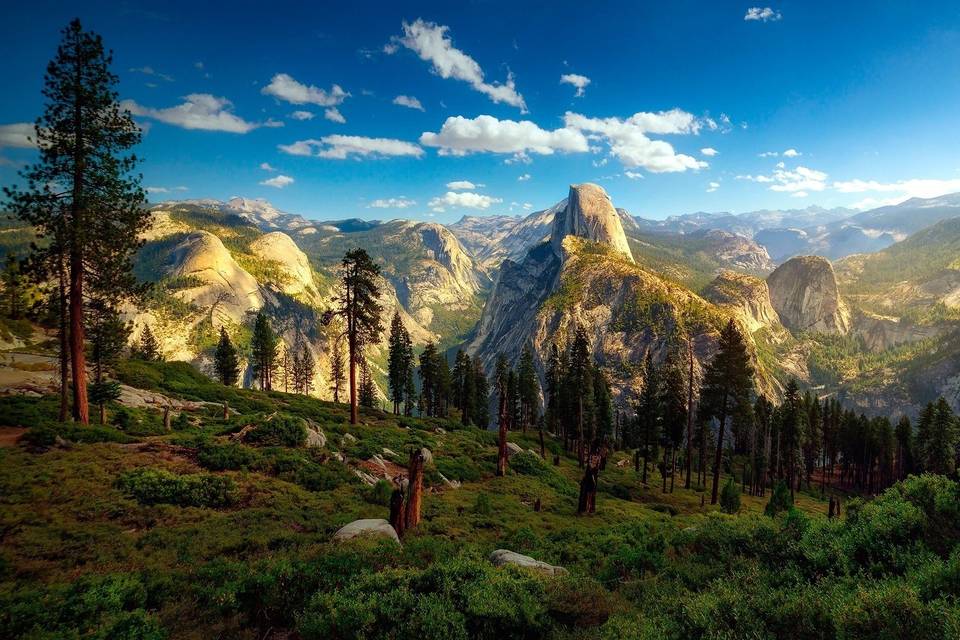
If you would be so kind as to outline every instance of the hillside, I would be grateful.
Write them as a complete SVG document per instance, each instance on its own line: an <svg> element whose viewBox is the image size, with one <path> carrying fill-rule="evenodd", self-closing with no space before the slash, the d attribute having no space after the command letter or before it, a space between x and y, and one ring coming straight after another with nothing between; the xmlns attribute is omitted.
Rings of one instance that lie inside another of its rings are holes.
<svg viewBox="0 0 960 640"><path fill-rule="evenodd" d="M184 364L150 364L133 361L121 365L120 379L166 396L215 403L185 411L165 434L156 408L110 408L121 426L79 428L52 424L55 398L0 398L4 425L32 424L17 446L0 446L0 522L5 533L0 574L0 635L64 637L98 628L105 637L168 638L287 638L292 630L305 639L381 634L396 626L437 625L459 637L706 637L743 629L744 619L722 615L734 601L762 636L790 627L803 637L814 623L830 637L886 619L888 606L908 606L907 625L923 624L943 636L952 635L957 605L932 587L951 566L942 561L920 577L904 571L903 553L949 554L960 522L942 507L960 498L956 483L931 477L912 479L841 522L825 520L826 502L798 493L796 510L775 519L761 515L768 499L742 495L739 516L725 516L702 506L697 488L662 493L657 482L644 487L625 454L614 454L602 474L596 514L575 516L578 468L558 442L547 443L560 457L556 467L527 452L513 455L507 477L493 477L496 449L492 433L446 421L403 418L365 410L361 425L350 427L344 406L299 396L228 389L206 380ZM353 519L386 517L389 486L381 479L398 473L410 448L430 449L422 523L398 544L375 537L337 542L331 535ZM565 569L555 577L517 567L497 568L486 559L494 549L507 549ZM280 424L293 424L307 443L270 446L271 438L290 438ZM866 571L887 571L888 581L849 588ZM534 438L513 432L509 438L522 449L536 447ZM226 399L235 412L224 421L218 404ZM827 556L821 547L824 535L837 542ZM777 605L764 596L777 584ZM905 514L912 509L927 515L918 521ZM742 589L743 575L751 575L749 592Z"/></svg>

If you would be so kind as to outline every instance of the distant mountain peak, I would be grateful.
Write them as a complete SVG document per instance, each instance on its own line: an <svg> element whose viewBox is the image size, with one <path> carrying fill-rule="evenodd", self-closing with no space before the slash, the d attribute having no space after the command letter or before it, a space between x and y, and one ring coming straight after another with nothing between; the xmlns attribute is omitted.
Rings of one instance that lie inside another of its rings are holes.
<svg viewBox="0 0 960 640"><path fill-rule="evenodd" d="M609 246L633 262L633 257L628 244L619 215L606 191L600 186L590 183L570 185L566 207L555 215L551 237L551 243L556 253L560 253L563 240L568 236L573 236L604 244Z"/></svg>

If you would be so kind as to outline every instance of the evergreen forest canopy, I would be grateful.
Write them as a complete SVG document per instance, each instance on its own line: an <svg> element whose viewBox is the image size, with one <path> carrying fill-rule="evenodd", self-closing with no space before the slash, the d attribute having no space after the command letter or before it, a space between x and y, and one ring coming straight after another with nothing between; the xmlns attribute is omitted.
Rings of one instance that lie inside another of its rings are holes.
<svg viewBox="0 0 960 640"><path fill-rule="evenodd" d="M385 326L383 271L363 246L346 251L337 264L333 302L315 321L330 344L329 401L315 398L318 363L306 339L287 343L278 319L261 309L238 331L209 320L210 376L183 362L167 362L153 325L132 326L122 311L155 293L134 275L134 259L149 219L136 170L140 130L119 104L111 56L99 37L72 21L45 77L46 110L36 123L39 161L23 170L23 185L4 189L10 211L39 234L29 251L4 263L1 329L6 344L5 369L49 374L57 388L0 395L0 638L236 638L923 638L960 638L960 422L944 397L928 403L916 420L866 416L789 378L778 397L760 392L756 347L733 318L718 328L715 349L697 380L693 339L670 339L664 358L636 362L643 385L633 397L620 401L583 325L550 344L541 376L531 344L497 355L491 368L467 349L448 350L429 339L419 348L399 307ZM894 251L871 267L874 283L900 262Z"/></svg>

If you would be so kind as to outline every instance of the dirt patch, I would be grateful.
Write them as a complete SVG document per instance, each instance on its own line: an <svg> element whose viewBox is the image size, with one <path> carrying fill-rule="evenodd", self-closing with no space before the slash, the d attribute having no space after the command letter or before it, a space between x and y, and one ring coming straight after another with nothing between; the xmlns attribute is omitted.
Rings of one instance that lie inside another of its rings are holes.
<svg viewBox="0 0 960 640"><path fill-rule="evenodd" d="M0 427L0 448L7 448L14 447L19 439L27 430L26 428L18 427Z"/></svg>

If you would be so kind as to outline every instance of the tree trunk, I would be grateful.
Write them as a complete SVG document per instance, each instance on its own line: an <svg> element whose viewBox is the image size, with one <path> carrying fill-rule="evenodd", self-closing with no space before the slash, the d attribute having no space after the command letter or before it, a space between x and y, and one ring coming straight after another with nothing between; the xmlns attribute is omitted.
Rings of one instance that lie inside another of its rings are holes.
<svg viewBox="0 0 960 640"><path fill-rule="evenodd" d="M70 364L68 338L67 279L63 253L57 256L58 278L58 283L59 339L60 392L60 402L58 418L60 422L66 422L69 408L69 368Z"/></svg>
<svg viewBox="0 0 960 640"><path fill-rule="evenodd" d="M688 383L687 426L686 459L685 464L686 471L685 488L689 490L691 486L692 454L693 420L693 393L694 371L693 346L689 336L688 337L688 348L689 360Z"/></svg>
<svg viewBox="0 0 960 640"><path fill-rule="evenodd" d="M594 513L599 471L599 460L594 461L598 456L591 455L586 462L586 467L585 472L580 484L580 490L578 500L578 514L589 513Z"/></svg>
<svg viewBox="0 0 960 640"><path fill-rule="evenodd" d="M83 260L79 250L75 248L71 254L70 281L70 333L69 338L73 380L73 414L74 420L83 424L89 424L89 408L87 394L85 350L85 331L83 319Z"/></svg>
<svg viewBox="0 0 960 640"><path fill-rule="evenodd" d="M544 428L542 422L539 428L539 434L540 454L541 458L545 460L545 451Z"/></svg>
<svg viewBox="0 0 960 640"><path fill-rule="evenodd" d="M164 406L163 413L163 424L165 432L171 432L171 421L170 406Z"/></svg>
<svg viewBox="0 0 960 640"><path fill-rule="evenodd" d="M401 485L398 484L392 493L390 501L390 512L389 521L399 536L402 536L405 530L405 508L404 493Z"/></svg>
<svg viewBox="0 0 960 640"><path fill-rule="evenodd" d="M408 480L407 499L405 509L405 531L414 528L420 523L420 517L422 497L422 489L424 465L424 457L421 450L417 449L411 453L408 468Z"/></svg>
<svg viewBox="0 0 960 640"><path fill-rule="evenodd" d="M718 497L720 477L722 460L724 431L725 431L725 423L727 416L727 405L728 401L727 394L724 393L721 406L719 427L717 441L717 447L714 464L711 500L712 505L718 503Z"/></svg>
<svg viewBox="0 0 960 640"><path fill-rule="evenodd" d="M673 493L675 485L676 463L676 447L671 443L670 470L670 488L669 492Z"/></svg>
<svg viewBox="0 0 960 640"><path fill-rule="evenodd" d="M349 374L350 396L350 424L357 424L359 419L358 403L356 381L356 356L355 341L351 338L349 341Z"/></svg>
<svg viewBox="0 0 960 640"><path fill-rule="evenodd" d="M663 461L663 465L661 473L662 477L662 493L667 493L667 475L668 453L668 447L664 445Z"/></svg>
<svg viewBox="0 0 960 640"><path fill-rule="evenodd" d="M496 475L501 477L506 475L507 461L507 425L505 419L500 419L498 426L498 454L497 471Z"/></svg>

